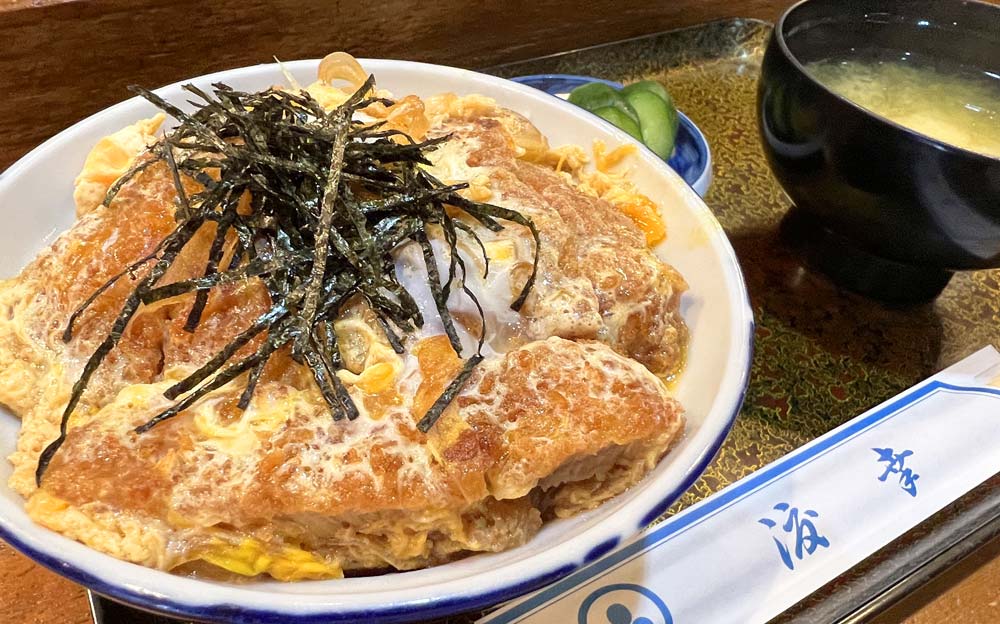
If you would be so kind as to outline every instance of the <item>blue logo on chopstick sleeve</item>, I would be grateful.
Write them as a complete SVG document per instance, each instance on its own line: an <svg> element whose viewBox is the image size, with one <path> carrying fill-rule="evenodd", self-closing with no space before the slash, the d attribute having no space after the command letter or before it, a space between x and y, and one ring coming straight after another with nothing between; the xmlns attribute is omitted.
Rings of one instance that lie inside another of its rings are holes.
<svg viewBox="0 0 1000 624"><path fill-rule="evenodd" d="M905 449L897 454L892 448L875 448L871 449L878 455L878 463L885 463L885 470L878 480L885 483L890 475L899 475L898 482L901 489L913 497L917 496L916 482L919 478L918 474L914 473L911 468L905 467L905 459L913 455L913 451Z"/></svg>
<svg viewBox="0 0 1000 624"><path fill-rule="evenodd" d="M801 561L805 555L810 555L820 547L828 548L830 544L829 540L824 536L820 535L813 520L819 517L818 512L810 509L802 511L784 502L780 502L773 507L774 511L783 512L784 522L767 517L757 521L772 530L772 537L784 565L790 570L794 570L794 558ZM781 539L773 534L776 528L783 532ZM794 540L793 544L790 548L786 540L790 537Z"/></svg>
<svg viewBox="0 0 1000 624"><path fill-rule="evenodd" d="M582 602L578 611L578 624L673 624L672 616L664 601L654 592L645 586L629 583L617 583L601 587L591 592Z"/></svg>

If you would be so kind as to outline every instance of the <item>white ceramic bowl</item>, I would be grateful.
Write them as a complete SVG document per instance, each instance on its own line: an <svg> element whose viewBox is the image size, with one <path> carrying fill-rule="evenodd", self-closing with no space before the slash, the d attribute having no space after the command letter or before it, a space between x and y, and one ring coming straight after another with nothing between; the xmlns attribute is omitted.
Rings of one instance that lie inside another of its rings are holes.
<svg viewBox="0 0 1000 624"><path fill-rule="evenodd" d="M291 583L263 582L236 585L181 577L120 561L34 524L23 511L23 500L6 486L11 469L7 462L0 462L0 538L43 565L108 597L146 609L205 621L306 622L410 621L473 609L507 600L550 582L609 551L657 517L694 482L720 447L741 405L751 363L753 319L739 265L722 228L696 193L663 161L642 147L634 163L633 183L662 206L670 235L655 253L679 269L691 285L681 307L690 329L689 360L675 392L687 409L688 426L683 439L647 479L595 511L547 524L529 544L503 553L475 556L430 569L366 578ZM154 112L152 105L133 98L98 113L45 142L0 176L0 276L12 276L73 222L72 183L90 149L99 138ZM403 61L365 60L363 66L375 74L379 85L401 96L410 93L425 96L447 91L485 94L530 118L554 144L575 143L588 147L598 137L612 145L632 140L628 135L588 113L527 86L465 70ZM285 81L276 65L261 65L204 76L189 81L207 89L212 82L224 82L241 90L259 90ZM0 411L0 455L6 458L14 449L19 423L8 411ZM286 67L303 85L313 80L318 61L287 62ZM175 104L185 100L178 83L157 91Z"/></svg>

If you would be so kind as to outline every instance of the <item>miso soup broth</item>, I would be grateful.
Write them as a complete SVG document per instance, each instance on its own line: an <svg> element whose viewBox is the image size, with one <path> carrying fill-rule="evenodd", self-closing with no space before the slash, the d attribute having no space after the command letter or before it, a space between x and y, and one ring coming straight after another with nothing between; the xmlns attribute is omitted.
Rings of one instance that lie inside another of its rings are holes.
<svg viewBox="0 0 1000 624"><path fill-rule="evenodd" d="M834 92L879 115L927 136L965 149L1000 158L1000 76L957 66L922 64L897 51L877 57L832 59L809 63L806 68L813 77Z"/></svg>

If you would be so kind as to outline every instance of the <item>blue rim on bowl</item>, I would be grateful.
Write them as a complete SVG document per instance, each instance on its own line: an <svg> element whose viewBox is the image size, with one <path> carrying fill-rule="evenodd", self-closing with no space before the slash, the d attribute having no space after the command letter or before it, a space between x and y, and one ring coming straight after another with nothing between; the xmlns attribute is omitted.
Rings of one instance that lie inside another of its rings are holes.
<svg viewBox="0 0 1000 624"><path fill-rule="evenodd" d="M676 241L698 240L698 244L660 245L656 255L688 272L695 289L684 316L692 329L688 352L704 354L690 358L676 392L690 398L688 431L672 452L672 461L661 463L642 483L590 513L548 524L546 537L503 553L483 554L434 568L366 578L287 584L265 582L236 585L186 578L115 559L35 524L24 512L22 499L0 478L0 538L42 565L105 596L147 610L200 621L316 624L339 622L406 622L471 611L507 600L554 581L611 550L654 519L700 476L727 436L745 396L752 360L754 332L753 314L738 258L708 207L663 167L664 162L644 148L636 157L635 181L673 199L661 203L661 210L676 222ZM0 237L0 270L14 271L35 253L28 241L36 241L54 225L72 220L64 205L72 176L58 172L75 171L95 140L150 111L151 106L136 97L106 109L53 137L16 163L0 179L0 208L31 202L40 221L16 218ZM463 70L404 61L361 59L365 67L399 90L433 94L450 89L496 97L528 113L557 142L578 136L598 136L625 141L628 135L577 108L524 85ZM282 76L277 65L270 64L229 70L188 80L198 86L222 81L238 89L258 89L274 84ZM319 60L286 62L285 69L302 82L315 75ZM13 416L0 409L0 439L9 449L19 424ZM166 99L181 99L180 82L157 90ZM9 475L10 467L0 463L0 477Z"/></svg>
<svg viewBox="0 0 1000 624"><path fill-rule="evenodd" d="M712 179L711 152L706 138L697 126L682 112L678 111L679 125L674 152L667 163L703 198L706 194ZM563 97L578 86L593 82L598 82L617 88L623 87L621 83L593 77L563 74L536 74L511 78L512 81L531 86L554 96Z"/></svg>

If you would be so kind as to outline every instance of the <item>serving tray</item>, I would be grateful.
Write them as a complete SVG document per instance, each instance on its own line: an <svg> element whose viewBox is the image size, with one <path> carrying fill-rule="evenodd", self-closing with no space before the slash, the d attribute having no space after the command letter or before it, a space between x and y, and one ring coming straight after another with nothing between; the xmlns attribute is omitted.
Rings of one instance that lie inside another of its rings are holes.
<svg viewBox="0 0 1000 624"><path fill-rule="evenodd" d="M665 515L670 515L754 471L987 344L1000 345L1000 270L958 274L935 303L895 310L839 290L824 278L809 271L779 237L779 225L790 203L770 173L759 144L756 122L756 82L770 24L738 18L486 69L504 77L549 73L580 74L623 82L647 79L662 80L676 101L706 135L714 158L714 183L705 198L729 236L742 264L757 320L755 362L744 407L725 445L701 478ZM834 581L779 619L790 622L859 621L881 610L1000 531L1000 483L994 478L861 564L854 572ZM168 621L94 598L97 624L163 624ZM482 615L473 612L438 624L468 624Z"/></svg>

